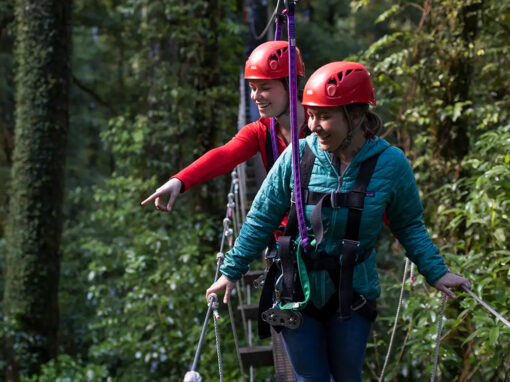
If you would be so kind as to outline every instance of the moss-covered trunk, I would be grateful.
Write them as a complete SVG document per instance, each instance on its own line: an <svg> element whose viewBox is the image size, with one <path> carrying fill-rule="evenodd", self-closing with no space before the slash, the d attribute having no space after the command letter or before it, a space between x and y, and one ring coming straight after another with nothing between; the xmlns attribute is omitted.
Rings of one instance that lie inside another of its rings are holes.
<svg viewBox="0 0 510 382"><path fill-rule="evenodd" d="M14 325L14 330L7 343L7 380L12 381L18 380L20 375L35 374L41 364L55 356L57 350L59 255L59 247L62 223L62 208L64 181L63 177L69 121L70 31L71 0L17 0L15 4L16 22L16 79L15 146L13 156L12 181L10 189L9 215L6 229L7 237L6 279L4 299L5 315Z"/></svg>

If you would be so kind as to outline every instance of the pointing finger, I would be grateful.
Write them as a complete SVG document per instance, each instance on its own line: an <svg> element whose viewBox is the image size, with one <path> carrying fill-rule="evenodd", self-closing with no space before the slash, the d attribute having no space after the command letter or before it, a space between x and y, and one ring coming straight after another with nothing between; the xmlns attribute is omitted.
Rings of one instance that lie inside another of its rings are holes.
<svg viewBox="0 0 510 382"><path fill-rule="evenodd" d="M156 198L160 196L160 194L159 192L155 192L146 199L140 203L143 207L145 205Z"/></svg>

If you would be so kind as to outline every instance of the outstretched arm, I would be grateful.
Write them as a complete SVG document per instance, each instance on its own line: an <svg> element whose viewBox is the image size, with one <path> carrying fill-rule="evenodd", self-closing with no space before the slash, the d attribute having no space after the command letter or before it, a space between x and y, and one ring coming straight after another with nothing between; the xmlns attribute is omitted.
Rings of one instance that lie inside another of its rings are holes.
<svg viewBox="0 0 510 382"><path fill-rule="evenodd" d="M259 145L258 130L260 129L259 122L255 122L244 127L227 143L220 147L210 150L157 189L154 193L140 203L143 206L154 200L156 209L165 212L170 212L179 194L187 190L192 187L229 172L237 165L244 162L256 154L259 150ZM168 203L163 201L168 197Z"/></svg>
<svg viewBox="0 0 510 382"><path fill-rule="evenodd" d="M470 284L467 279L449 272L437 247L433 244L422 220L423 210L411 167L404 155L401 153L396 165L395 182L390 204L386 210L391 229L406 250L406 254L417 266L420 273L424 275L428 283L451 297L456 297L449 288L464 285L470 288Z"/></svg>

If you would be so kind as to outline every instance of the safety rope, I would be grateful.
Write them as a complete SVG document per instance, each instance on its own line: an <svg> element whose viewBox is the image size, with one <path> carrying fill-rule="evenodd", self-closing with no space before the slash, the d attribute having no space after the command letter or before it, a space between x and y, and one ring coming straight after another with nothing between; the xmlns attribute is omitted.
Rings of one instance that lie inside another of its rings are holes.
<svg viewBox="0 0 510 382"><path fill-rule="evenodd" d="M295 6L295 2L286 0L285 1L287 21L287 25L289 48L289 84L290 106L291 135L292 147L292 155L294 186L294 197L296 205L296 213L298 222L298 226L301 239L301 245L306 253L310 250L310 239L308 236L306 223L304 213L301 184L300 167L299 137L297 115L297 82L296 59L296 32L294 14Z"/></svg>
<svg viewBox="0 0 510 382"><path fill-rule="evenodd" d="M251 18L250 23L250 31L252 35L253 38L257 41L262 39L267 33L271 25L272 21L272 20L278 13L279 8L280 4L280 0L278 0L277 4L274 10L272 15L270 17L268 22L263 31L261 34L257 35L254 23L253 18Z"/></svg>
<svg viewBox="0 0 510 382"><path fill-rule="evenodd" d="M406 277L407 277L407 272L409 264L409 260L410 259L406 258L403 277L402 282L400 294L397 309L394 320L394 323L387 352L381 373L379 378L379 382L382 382L384 378L385 372L391 353L397 326L404 294Z"/></svg>
<svg viewBox="0 0 510 382"><path fill-rule="evenodd" d="M448 296L444 293L442 301L440 314L438 320L438 326L435 351L434 359L433 368L430 381L434 382L437 373L437 369L439 356L439 352L441 337L444 314L446 303L448 300Z"/></svg>

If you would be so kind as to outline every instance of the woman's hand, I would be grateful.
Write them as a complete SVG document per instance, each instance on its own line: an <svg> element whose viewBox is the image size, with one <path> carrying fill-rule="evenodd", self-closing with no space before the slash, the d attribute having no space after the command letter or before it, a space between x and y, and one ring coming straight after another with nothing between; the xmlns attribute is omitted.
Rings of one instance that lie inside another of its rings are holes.
<svg viewBox="0 0 510 382"><path fill-rule="evenodd" d="M450 297L454 298L457 296L448 288L455 287L459 287L462 285L466 286L469 289L471 289L471 285L468 279L464 278L453 273L448 272L439 279L436 282L433 286L437 289L443 292Z"/></svg>
<svg viewBox="0 0 510 382"><path fill-rule="evenodd" d="M142 207L143 206L155 199L155 206L159 211L170 212L172 209L176 199L180 193L182 186L182 182L176 178L172 178L160 187L151 195L148 198L141 202ZM167 194L170 196L166 207L162 199Z"/></svg>
<svg viewBox="0 0 510 382"><path fill-rule="evenodd" d="M223 301L226 304L228 304L230 297L231 292L235 285L235 283L229 280L224 276L222 275L219 279L208 288L206 292L206 299L209 303L209 296L211 293L215 293L224 289L225 289L225 295Z"/></svg>

